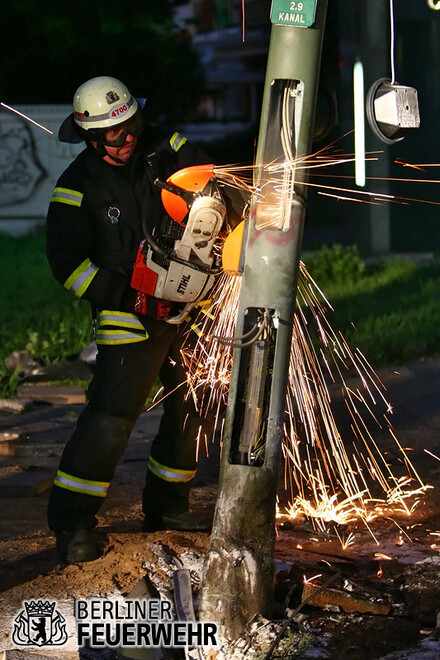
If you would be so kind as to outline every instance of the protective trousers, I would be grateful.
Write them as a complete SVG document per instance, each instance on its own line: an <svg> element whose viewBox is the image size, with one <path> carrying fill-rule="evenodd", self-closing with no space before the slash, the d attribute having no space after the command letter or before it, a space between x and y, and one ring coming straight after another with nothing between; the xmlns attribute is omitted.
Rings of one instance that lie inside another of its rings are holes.
<svg viewBox="0 0 440 660"><path fill-rule="evenodd" d="M178 327L161 322L152 322L147 340L129 344L99 346L95 372L89 388L89 401L79 418L74 432L65 448L49 499L48 516L49 527L54 531L68 531L80 528L91 529L96 525L96 515L106 495L117 464L126 446L132 429L157 378L161 381L164 387L163 413L158 432L153 441L143 496L143 510L146 515L172 515L188 509L189 490L196 471L196 441L202 426L202 434L210 435L213 423L198 416L191 398L187 398L186 373L181 361L180 351L181 341Z"/></svg>

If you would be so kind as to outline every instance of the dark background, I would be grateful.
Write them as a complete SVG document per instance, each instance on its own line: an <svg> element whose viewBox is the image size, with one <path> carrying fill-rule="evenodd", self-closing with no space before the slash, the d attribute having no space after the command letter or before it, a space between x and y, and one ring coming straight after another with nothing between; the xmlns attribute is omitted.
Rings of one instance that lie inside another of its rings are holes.
<svg viewBox="0 0 440 660"><path fill-rule="evenodd" d="M96 75L113 75L123 80L137 96L146 97L151 123L166 122L184 128L198 126L195 136L219 163L252 163L254 157L270 32L270 0L246 0L243 7L242 0L158 0L90 3L83 0L61 4L52 0L3 0L0 12L2 31L0 99L10 104L71 103L75 89L87 79ZM421 118L421 129L409 131L404 140L388 148L366 127L367 151L381 151L382 169L371 163L367 167L367 189L436 203L432 204L416 201L389 204L386 211L364 204L332 201L311 190L304 245L311 250L326 242L357 243L364 253L439 251L440 239L438 168L430 166L422 171L396 164L395 160L413 164L433 164L440 160L437 124L440 111L440 11L434 11L425 0L414 2L394 1L395 69L397 82L417 88ZM329 0L317 114L315 149L320 149L336 140L335 147L347 153L353 152L353 136L341 137L353 130L353 66L356 59L362 60L365 72L365 92L376 79L390 76L390 21L388 0ZM352 165L330 169L329 173L348 176L348 180L320 179L321 183L354 187ZM372 226L387 222L388 243L378 247L374 242ZM387 178L418 180L379 182L376 177L383 174L384 164ZM419 179L431 179L434 183L418 183Z"/></svg>

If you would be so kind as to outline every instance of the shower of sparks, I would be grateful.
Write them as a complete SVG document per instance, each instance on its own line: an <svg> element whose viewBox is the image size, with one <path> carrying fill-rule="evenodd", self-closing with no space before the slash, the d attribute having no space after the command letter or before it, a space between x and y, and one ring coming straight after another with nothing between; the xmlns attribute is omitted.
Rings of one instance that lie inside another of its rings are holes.
<svg viewBox="0 0 440 660"><path fill-rule="evenodd" d="M313 582L313 581L322 577L322 574L317 574L308 579L306 575L303 575L303 580L304 584L309 584Z"/></svg>
<svg viewBox="0 0 440 660"><path fill-rule="evenodd" d="M242 41L244 44L245 40L245 2L246 1L242 0Z"/></svg>
<svg viewBox="0 0 440 660"><path fill-rule="evenodd" d="M333 331L327 316L332 307L308 272L304 263L300 263L296 310L291 347L283 448L285 460L285 486L290 495L290 503L283 512L277 506L277 517L280 521L304 516L311 520L316 529L326 531L329 526L361 520L378 544L369 524L376 518L398 513L410 515L429 486L423 483L407 455L408 450L400 445L389 420L392 408L386 397L386 389L364 355L358 349L352 350L340 332ZM226 405L232 362L232 345L212 338L234 338L241 283L240 278L223 273L218 279L208 301L200 304L182 353L188 372L188 390L202 416L213 415L218 429ZM219 181L254 195L260 194L252 185L252 167L217 167L215 173ZM394 443L404 474L397 475L375 440L372 426L389 433ZM295 161L295 169L333 165L352 160L351 155L328 155L322 150L315 155ZM341 399L349 416L351 429L350 437L342 437L334 415L332 397ZM389 195L344 189L335 189L373 198L380 202L410 200ZM337 534L344 549L355 540L351 534L345 539ZM282 184L277 190L280 197L284 196L286 189ZM266 166L273 173L284 164ZM285 179L291 197L291 176ZM279 204L279 210L285 208L285 200ZM194 333L197 338L195 348L193 344Z"/></svg>
<svg viewBox="0 0 440 660"><path fill-rule="evenodd" d="M375 203L394 203L406 205L412 203L422 203L427 205L440 206L440 201L399 195L323 184L317 180L321 177L328 179L353 179L351 175L330 174L326 171L320 174L319 169L355 162L354 153L345 153L336 147L337 142L349 136L349 132L313 154L298 158L294 158L292 154L287 153L284 161L267 164L263 169L267 174L272 176L274 180L268 182L278 191L278 210L273 202L264 204L268 218L267 226L278 225L279 219L286 207L286 200L291 200L294 195L292 182L294 177L298 183L303 171L307 173L307 181L300 181L301 185L311 188L315 188L320 195L331 196L342 201L361 202L370 204ZM427 178L367 177L368 181L409 183L438 184L440 180ZM427 167L440 167L440 164L412 164L396 159L397 164L421 171ZM230 176L233 168L225 168L221 167L215 170L216 175L221 179L223 175ZM373 151L366 154L366 161L377 161L382 153L381 151ZM254 190L254 195L261 195L261 191Z"/></svg>
<svg viewBox="0 0 440 660"><path fill-rule="evenodd" d="M440 457L437 456L428 450L426 449L424 449L425 452L437 460L440 461Z"/></svg>
<svg viewBox="0 0 440 660"><path fill-rule="evenodd" d="M281 521L304 516L310 519L318 530L325 531L330 524L346 524L360 518L377 542L369 524L376 518L398 512L410 515L426 488L409 459L406 451L399 443L387 418L392 408L385 396L385 387L360 351L352 351L341 334L333 331L326 317L330 305L308 273L305 265L301 262L298 286L298 303L292 339L283 451L285 458L285 487L290 491L291 501L283 512L278 507L277 518ZM182 353L188 369L188 385L202 415L214 414L217 424L225 407L232 364L232 347L212 340L213 336L234 337L241 279L223 274L218 280L209 303L201 307L192 327L198 338L194 349L188 341ZM387 430L396 444L398 453L404 458L405 475L395 475L373 436L372 425ZM351 438L342 438L332 408L332 392L338 397L337 389L341 391L343 401L351 419ZM353 538L340 539L344 548L353 543ZM346 378L355 372L358 382L354 385ZM314 341L309 328L313 324L318 337ZM381 406L382 412L374 412Z"/></svg>
<svg viewBox="0 0 440 660"><path fill-rule="evenodd" d="M392 558L390 556L383 553L374 553L374 559L383 560L392 560Z"/></svg>
<svg viewBox="0 0 440 660"><path fill-rule="evenodd" d="M14 113L47 132L52 135L53 135L53 131L40 124L23 113L12 107L3 102L0 101L0 106Z"/></svg>
<svg viewBox="0 0 440 660"><path fill-rule="evenodd" d="M341 544L341 546L343 550L347 549L350 545L353 545L355 537L353 533L351 532L349 533L347 537L341 536L343 537L340 536L336 527L334 529L337 536Z"/></svg>
<svg viewBox="0 0 440 660"><path fill-rule="evenodd" d="M182 355L187 368L187 379L188 389L198 408L205 415L214 410L216 417L220 415L226 404L232 361L232 350L230 346L225 346L212 341L211 336L231 337L235 334L236 317L232 310L236 309L239 297L241 283L239 278L230 277L224 274L219 279L211 293L211 300L201 304L196 318L190 327L197 337L196 346L192 347L193 335L188 334L188 342L182 346Z"/></svg>
<svg viewBox="0 0 440 660"><path fill-rule="evenodd" d="M404 167L407 167L415 169L420 171L424 171L424 168L428 166L426 165L417 165L402 161L401 160L396 158L394 161L395 163Z"/></svg>

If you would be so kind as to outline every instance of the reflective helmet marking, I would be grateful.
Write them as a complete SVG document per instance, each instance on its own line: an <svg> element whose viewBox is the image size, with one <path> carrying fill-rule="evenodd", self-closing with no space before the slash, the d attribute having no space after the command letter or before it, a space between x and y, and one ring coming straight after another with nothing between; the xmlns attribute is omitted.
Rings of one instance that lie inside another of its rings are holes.
<svg viewBox="0 0 440 660"><path fill-rule="evenodd" d="M80 119L81 122L85 124L89 123L94 124L99 121L105 120L109 118L123 118L128 112L136 101L132 95L127 102L120 106L116 108L110 109L107 113L96 115L91 116L88 111L82 112L74 111L75 119Z"/></svg>

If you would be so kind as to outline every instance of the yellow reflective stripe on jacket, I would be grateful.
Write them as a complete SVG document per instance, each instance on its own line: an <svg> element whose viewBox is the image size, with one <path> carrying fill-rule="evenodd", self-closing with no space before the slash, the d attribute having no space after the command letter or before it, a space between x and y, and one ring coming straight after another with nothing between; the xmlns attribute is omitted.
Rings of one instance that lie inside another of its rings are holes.
<svg viewBox="0 0 440 660"><path fill-rule="evenodd" d="M57 187L54 190L51 200L51 202L58 202L66 204L80 207L82 203L83 198L83 194L81 192L65 188Z"/></svg>
<svg viewBox="0 0 440 660"><path fill-rule="evenodd" d="M110 329L98 329L95 339L98 345L106 345L125 344L138 342L148 340L148 334L144 329L144 334L142 335L138 333L130 332L124 330Z"/></svg>
<svg viewBox="0 0 440 660"><path fill-rule="evenodd" d="M169 142L172 149L176 152L187 142L187 138L180 134L179 132L175 132L172 137L171 137Z"/></svg>
<svg viewBox="0 0 440 660"><path fill-rule="evenodd" d="M117 311L107 310L100 310L98 314L98 327L107 326L114 326L126 328L136 329L145 334L145 329L138 317L135 314Z"/></svg>
<svg viewBox="0 0 440 660"><path fill-rule="evenodd" d="M76 477L68 474L62 471L58 470L54 483L57 486L71 491L99 497L106 497L110 483L111 482L104 482L88 480Z"/></svg>
<svg viewBox="0 0 440 660"><path fill-rule="evenodd" d="M201 329L199 328L199 324L195 323L190 326L190 327L199 337L203 335L203 333Z"/></svg>
<svg viewBox="0 0 440 660"><path fill-rule="evenodd" d="M211 319L213 320L215 318L213 313L212 312L213 307L211 299L205 299L207 300L202 300L197 303L194 308L196 309L199 308L200 312L201 313L207 316Z"/></svg>
<svg viewBox="0 0 440 660"><path fill-rule="evenodd" d="M64 287L74 293L77 297L81 297L84 293L97 273L99 268L92 263L90 259L86 259L70 276L64 283Z"/></svg>
<svg viewBox="0 0 440 660"><path fill-rule="evenodd" d="M156 461L150 456L149 460L148 469L158 477L168 482L185 483L191 481L194 477L196 473L196 470L182 470L169 467L162 465Z"/></svg>

